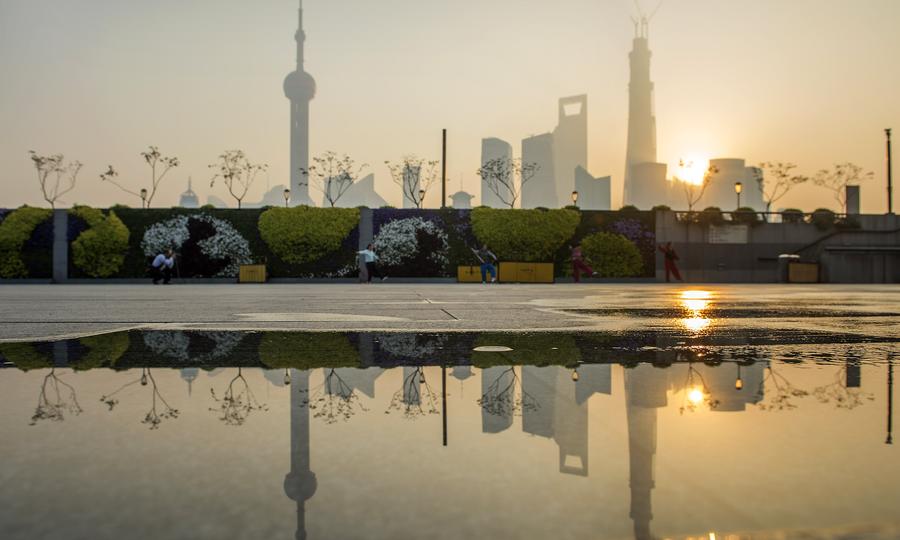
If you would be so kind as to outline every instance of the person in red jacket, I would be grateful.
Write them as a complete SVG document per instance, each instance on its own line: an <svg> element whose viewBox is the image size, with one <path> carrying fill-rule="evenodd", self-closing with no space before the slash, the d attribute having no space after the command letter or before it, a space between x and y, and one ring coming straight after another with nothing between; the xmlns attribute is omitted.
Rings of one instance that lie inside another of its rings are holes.
<svg viewBox="0 0 900 540"><path fill-rule="evenodd" d="M583 272L592 277L596 276L597 274L586 262L582 250L581 245L578 244L573 247L570 246L570 251L573 268L573 275L575 283L580 283L580 274Z"/></svg>
<svg viewBox="0 0 900 540"><path fill-rule="evenodd" d="M665 264L666 282L670 282L670 277L673 277L679 281L683 281L683 280L676 264L679 259L679 256L672 246L671 242L666 242L665 244L659 246L659 250L664 254L665 260Z"/></svg>

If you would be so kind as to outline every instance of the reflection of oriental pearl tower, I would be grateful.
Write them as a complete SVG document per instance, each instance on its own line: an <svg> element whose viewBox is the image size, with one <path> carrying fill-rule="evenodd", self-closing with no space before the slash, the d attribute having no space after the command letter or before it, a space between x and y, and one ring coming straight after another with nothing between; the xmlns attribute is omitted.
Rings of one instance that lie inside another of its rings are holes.
<svg viewBox="0 0 900 540"><path fill-rule="evenodd" d="M310 438L309 409L307 405L302 402L304 395L308 395L309 385L309 372L291 369L291 379L294 384L290 387L291 449L291 470L286 476L284 482L285 493L292 500L296 502L297 526L295 537L298 540L304 540L307 536L305 503L315 494L317 487L316 475L310 469Z"/></svg>
<svg viewBox="0 0 900 540"><path fill-rule="evenodd" d="M300 170L309 168L309 102L314 98L316 90L316 84L312 76L304 71L304 50L305 34L303 28L303 17L302 0L300 0L299 19L299 25L295 37L297 45L297 69L288 75L284 82L284 93L291 103L290 168L290 186L294 204L310 204L308 185Z"/></svg>

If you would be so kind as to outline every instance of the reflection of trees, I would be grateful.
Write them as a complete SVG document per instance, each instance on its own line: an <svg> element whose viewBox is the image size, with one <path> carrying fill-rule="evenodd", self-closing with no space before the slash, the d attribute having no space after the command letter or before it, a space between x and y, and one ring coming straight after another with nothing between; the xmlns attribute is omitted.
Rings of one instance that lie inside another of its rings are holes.
<svg viewBox="0 0 900 540"><path fill-rule="evenodd" d="M404 379L401 389L394 394L386 411L386 415L393 411L403 412L404 418L412 420L428 414L438 414L439 410L437 406L438 395L430 386L426 379L423 367L415 367Z"/></svg>
<svg viewBox="0 0 900 540"><path fill-rule="evenodd" d="M808 396L809 392L796 387L781 374L776 372L769 363L766 368L765 375L758 389L758 395L769 399L760 402L758 406L760 410L777 411L794 409L797 406L791 401L796 398L802 398ZM767 391L765 391L766 382L770 382L771 388Z"/></svg>
<svg viewBox="0 0 900 540"><path fill-rule="evenodd" d="M34 426L40 421L46 420L55 421L64 421L66 412L77 415L84 411L79 405L74 387L63 381L55 374L55 369L51 369L49 373L45 376L39 393L37 406L29 424Z"/></svg>
<svg viewBox="0 0 900 540"><path fill-rule="evenodd" d="M179 410L174 408L169 405L162 395L154 376L149 368L142 368L140 377L121 386L110 394L101 396L100 401L107 405L111 413L119 402L116 396L122 391L138 383L142 386L150 386L151 394L151 406L141 423L148 425L151 430L158 429L159 425L166 419L176 419L179 415Z"/></svg>
<svg viewBox="0 0 900 540"><path fill-rule="evenodd" d="M812 392L813 396L821 403L825 404L830 403L834 403L837 408L852 409L863 404L866 401L874 401L874 395L870 393L864 392L859 388L850 388L845 384L847 371L846 366L836 372L835 379L832 383L814 388Z"/></svg>
<svg viewBox="0 0 900 540"><path fill-rule="evenodd" d="M210 411L221 413L219 419L227 425L238 426L242 425L254 410L268 411L267 405L259 403L252 391L240 368L238 368L238 373L229 383L225 390L221 399L217 397L214 388L210 389L213 400L218 404L218 408L210 408Z"/></svg>
<svg viewBox="0 0 900 540"><path fill-rule="evenodd" d="M688 373L684 388L685 388L682 398L682 403L679 410L682 415L685 411L694 412L702 405L714 410L719 405L720 401L713 398L704 377L692 366L692 365L688 364Z"/></svg>
<svg viewBox="0 0 900 540"><path fill-rule="evenodd" d="M313 411L313 418L321 418L328 424L334 423L340 420L347 420L356 413L358 409L363 412L369 411L361 402L360 397L356 390L345 382L335 369L329 369L324 378L323 383L310 390L301 389L300 392L307 394L301 402L301 406L306 406Z"/></svg>
<svg viewBox="0 0 900 540"><path fill-rule="evenodd" d="M515 393L519 378L513 366L509 368L499 373L495 380L488 386L486 391L477 401L484 411L492 415L508 417L514 415L520 415L525 411L537 411L540 407L539 401L522 388L520 394Z"/></svg>

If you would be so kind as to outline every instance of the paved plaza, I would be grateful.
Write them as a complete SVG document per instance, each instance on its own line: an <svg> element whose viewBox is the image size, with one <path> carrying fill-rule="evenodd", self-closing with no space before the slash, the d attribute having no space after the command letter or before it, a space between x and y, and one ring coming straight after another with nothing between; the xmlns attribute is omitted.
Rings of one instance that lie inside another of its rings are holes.
<svg viewBox="0 0 900 540"><path fill-rule="evenodd" d="M742 285L592 284L522 285L397 284L387 283L371 285L343 284L189 285L0 285L0 341L39 340L72 337L130 329L331 330L364 331L557 331L587 330L628 331L702 324L718 330L753 327L863 334L878 337L900 337L900 287L864 285Z"/></svg>

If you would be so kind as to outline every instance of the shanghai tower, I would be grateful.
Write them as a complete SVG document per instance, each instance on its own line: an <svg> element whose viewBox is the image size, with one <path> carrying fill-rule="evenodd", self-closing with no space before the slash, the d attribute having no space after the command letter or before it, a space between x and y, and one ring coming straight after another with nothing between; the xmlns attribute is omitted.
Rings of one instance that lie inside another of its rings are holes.
<svg viewBox="0 0 900 540"><path fill-rule="evenodd" d="M633 48L630 54L629 117L624 189L624 204L634 204L640 199L645 199L649 196L661 196L661 194L643 194L638 192L633 172L633 166L644 163L655 163L657 159L656 134L656 123L653 105L653 84L650 78L650 66L651 54L648 43L648 23L646 18L642 18L640 22L635 24L635 36L633 40Z"/></svg>
<svg viewBox="0 0 900 540"><path fill-rule="evenodd" d="M284 81L284 91L291 104L290 153L290 186L294 204L310 204L308 183L301 171L309 168L309 103L314 98L316 90L316 83L312 76L304 71L304 52L305 34L303 28L303 17L302 0L300 1L298 30L295 35L297 49L296 58L296 70L289 74Z"/></svg>

